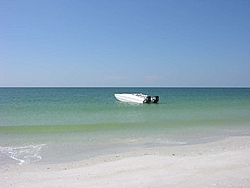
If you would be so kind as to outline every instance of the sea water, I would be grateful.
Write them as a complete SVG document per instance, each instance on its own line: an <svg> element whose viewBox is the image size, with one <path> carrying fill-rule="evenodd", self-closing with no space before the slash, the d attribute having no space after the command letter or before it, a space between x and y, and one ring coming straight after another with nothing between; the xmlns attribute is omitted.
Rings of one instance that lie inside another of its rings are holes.
<svg viewBox="0 0 250 188"><path fill-rule="evenodd" d="M132 151L144 148L155 147L168 147L182 145L205 143L231 136L250 136L250 88L244 88L0 88L0 164L16 163L20 164L39 163L55 163L75 161L112 153ZM160 99L158 104L137 104L120 102L114 97L114 93L143 93L153 96L158 95Z"/></svg>

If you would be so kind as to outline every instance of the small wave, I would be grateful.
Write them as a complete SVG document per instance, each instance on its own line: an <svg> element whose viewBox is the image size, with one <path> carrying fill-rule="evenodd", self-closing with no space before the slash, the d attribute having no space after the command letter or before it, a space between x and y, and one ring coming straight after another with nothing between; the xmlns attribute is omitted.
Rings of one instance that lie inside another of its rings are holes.
<svg viewBox="0 0 250 188"><path fill-rule="evenodd" d="M154 139L153 142L159 144L175 145L185 145L188 143L186 142L178 141L170 139L166 139L158 138L156 139Z"/></svg>
<svg viewBox="0 0 250 188"><path fill-rule="evenodd" d="M21 165L25 164L28 164L40 161L41 159L42 161L42 155L41 157L40 152L43 146L47 145L45 144L41 144L39 145L32 145L16 147L0 147L0 152L3 154L5 154L11 158L19 162L17 163Z"/></svg>
<svg viewBox="0 0 250 188"><path fill-rule="evenodd" d="M111 141L117 142L120 143L144 143L159 144L163 144L172 146L173 145L185 145L188 143L184 141L178 141L170 139L160 138L128 138L126 139L112 139Z"/></svg>

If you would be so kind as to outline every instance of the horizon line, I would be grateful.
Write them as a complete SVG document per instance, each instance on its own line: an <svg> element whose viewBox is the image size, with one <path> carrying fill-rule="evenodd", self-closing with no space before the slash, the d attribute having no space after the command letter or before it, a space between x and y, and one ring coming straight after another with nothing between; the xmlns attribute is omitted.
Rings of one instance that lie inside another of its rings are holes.
<svg viewBox="0 0 250 188"><path fill-rule="evenodd" d="M250 88L250 86L0 86L0 88Z"/></svg>

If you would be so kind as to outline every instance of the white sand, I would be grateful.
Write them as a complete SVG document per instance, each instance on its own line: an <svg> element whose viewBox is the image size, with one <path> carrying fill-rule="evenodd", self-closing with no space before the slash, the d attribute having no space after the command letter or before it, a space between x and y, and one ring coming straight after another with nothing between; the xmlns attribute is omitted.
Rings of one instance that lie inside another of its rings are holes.
<svg viewBox="0 0 250 188"><path fill-rule="evenodd" d="M92 188L99 187L103 188L122 187L136 188L174 187L183 187L187 188L202 187L241 187L250 188L250 137L235 137L224 140L207 144L177 147L158 148L148 149L127 153L105 156L77 162L53 165L49 164L45 165L38 164L2 166L0 172L0 187L23 187L27 188L40 187L71 187L69 188L77 187Z"/></svg>

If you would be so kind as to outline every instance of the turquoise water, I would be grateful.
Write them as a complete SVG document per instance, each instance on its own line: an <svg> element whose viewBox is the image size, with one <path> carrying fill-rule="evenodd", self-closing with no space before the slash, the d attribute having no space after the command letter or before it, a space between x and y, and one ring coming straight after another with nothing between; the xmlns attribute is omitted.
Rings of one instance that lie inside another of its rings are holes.
<svg viewBox="0 0 250 188"><path fill-rule="evenodd" d="M16 163L25 164L36 162L53 163L84 159L100 155L118 152L131 151L143 148L163 146L168 147L178 145L194 144L208 142L232 136L250 135L250 88L244 88L0 88L0 164ZM158 95L160 99L159 104L139 104L125 103L115 100L114 93L144 93L153 96Z"/></svg>

